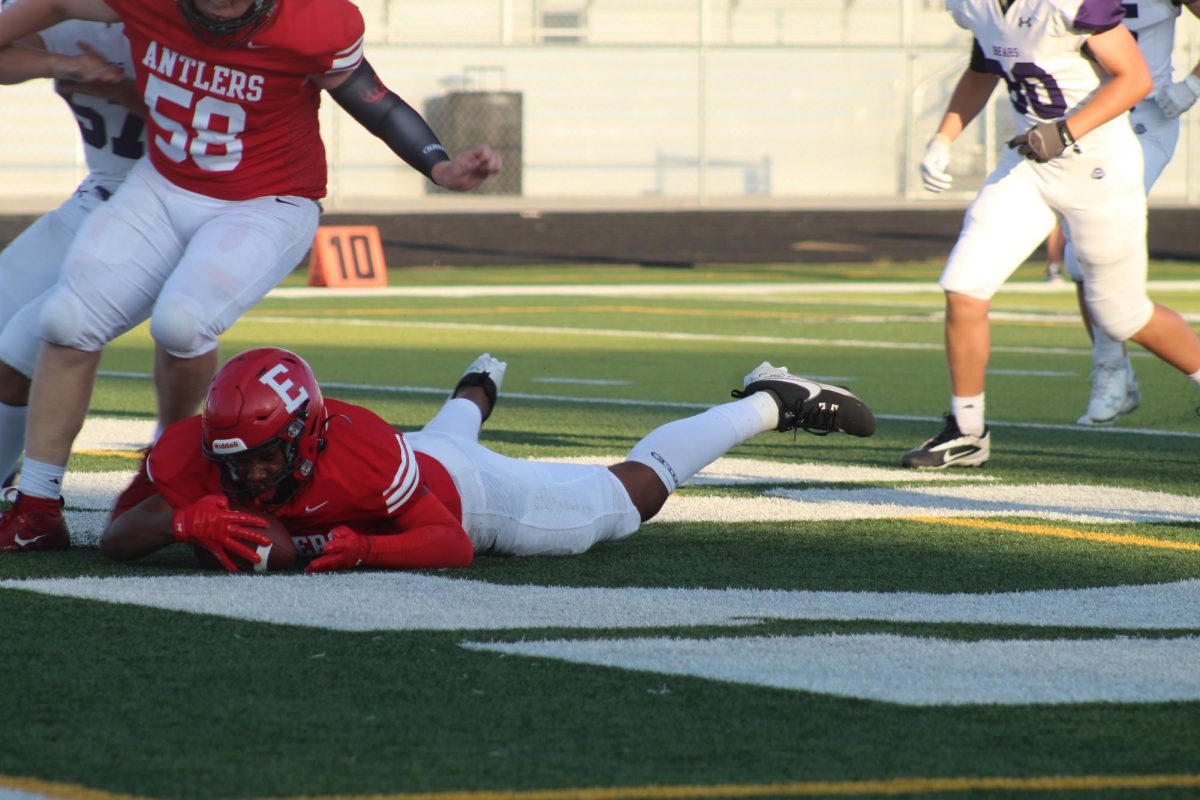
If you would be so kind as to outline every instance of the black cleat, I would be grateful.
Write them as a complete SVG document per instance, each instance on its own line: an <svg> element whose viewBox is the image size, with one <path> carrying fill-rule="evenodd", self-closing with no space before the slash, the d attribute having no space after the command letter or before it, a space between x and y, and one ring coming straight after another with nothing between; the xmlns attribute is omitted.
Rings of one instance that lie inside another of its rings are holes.
<svg viewBox="0 0 1200 800"><path fill-rule="evenodd" d="M876 420L872 411L856 396L846 388L797 377L789 373L786 368L773 366L768 362L764 362L744 378L744 390L733 390L732 397L739 398L761 391L769 391L780 406L779 422L776 428L780 432L798 429L818 435L824 435L836 431L862 437L872 436L876 430Z"/></svg>

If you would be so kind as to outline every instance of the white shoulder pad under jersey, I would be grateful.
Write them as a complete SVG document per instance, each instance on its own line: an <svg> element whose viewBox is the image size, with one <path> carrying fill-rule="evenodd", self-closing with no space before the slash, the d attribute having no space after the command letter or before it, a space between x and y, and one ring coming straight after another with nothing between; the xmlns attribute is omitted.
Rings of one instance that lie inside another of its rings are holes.
<svg viewBox="0 0 1200 800"><path fill-rule="evenodd" d="M1025 130L1038 123L1063 118L1086 103L1103 82L1099 68L1081 52L1089 36L1120 24L1123 14L1119 0L1015 0L1005 12L997 0L949 0L948 6L957 23L972 31L981 49L988 71L1004 77L1014 110L1016 130Z"/></svg>
<svg viewBox="0 0 1200 800"><path fill-rule="evenodd" d="M1175 37L1175 24L1181 10L1180 5L1174 0L1124 0L1122 4L1126 13L1123 23L1133 32L1153 77L1155 86L1170 82L1173 78L1172 59Z"/></svg>
<svg viewBox="0 0 1200 800"><path fill-rule="evenodd" d="M66 98L79 124L86 159L91 175L107 179L121 179L144 152L145 128L143 120L118 103L78 91ZM84 41L109 62L120 65L128 79L134 79L133 64L123 25L69 19L39 33L48 51L65 55L78 55L82 52L78 42Z"/></svg>

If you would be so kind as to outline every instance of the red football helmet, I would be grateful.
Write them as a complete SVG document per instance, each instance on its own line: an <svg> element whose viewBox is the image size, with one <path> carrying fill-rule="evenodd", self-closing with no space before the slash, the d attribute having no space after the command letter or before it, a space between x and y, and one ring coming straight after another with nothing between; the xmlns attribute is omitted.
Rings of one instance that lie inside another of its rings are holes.
<svg viewBox="0 0 1200 800"><path fill-rule="evenodd" d="M244 14L236 18L224 20L207 15L196 6L195 0L177 0L177 4L192 33L202 41L214 46L226 48L238 46L245 43L269 22L276 6L275 0L254 0Z"/></svg>
<svg viewBox="0 0 1200 800"><path fill-rule="evenodd" d="M325 407L320 387L309 365L297 354L278 348L257 348L241 353L227 362L213 378L201 412L204 456L220 464L222 486L229 496L265 507L283 505L311 475L317 455L324 445Z"/></svg>

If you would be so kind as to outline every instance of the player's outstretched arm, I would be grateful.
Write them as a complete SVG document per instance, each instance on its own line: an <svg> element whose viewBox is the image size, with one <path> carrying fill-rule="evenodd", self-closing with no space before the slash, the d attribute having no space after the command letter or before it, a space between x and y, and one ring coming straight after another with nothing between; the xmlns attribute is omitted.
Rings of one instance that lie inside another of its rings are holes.
<svg viewBox="0 0 1200 800"><path fill-rule="evenodd" d="M409 504L402 515L394 520L396 532L381 535L364 533L344 525L334 528L321 556L313 561L305 571L310 573L349 570L361 565L389 569L452 568L469 566L473 559L473 545L459 522L432 492L422 488L424 494L417 500Z"/></svg>
<svg viewBox="0 0 1200 800"><path fill-rule="evenodd" d="M128 561L137 559L161 549L175 541L172 530L173 509L162 495L155 494L128 510L107 526L100 539L99 548L101 557L119 561Z"/></svg>
<svg viewBox="0 0 1200 800"><path fill-rule="evenodd" d="M978 115L986 105L999 79L998 75L969 68L961 76L952 94L945 113L936 133L950 142L955 141L963 131Z"/></svg>
<svg viewBox="0 0 1200 800"><path fill-rule="evenodd" d="M939 193L951 188L953 178L949 171L951 145L964 129L984 107L998 80L998 76L968 68L961 77L955 89L937 132L927 145L926 151L919 165L923 183L927 191Z"/></svg>
<svg viewBox="0 0 1200 800"><path fill-rule="evenodd" d="M499 172L502 166L500 155L487 145L481 145L468 150L452 160L435 134L420 114L384 85L365 58L354 70L346 74L320 76L314 80L329 92L335 101L366 129L379 138L407 163L443 188L459 191L473 190L488 177Z"/></svg>
<svg viewBox="0 0 1200 800"><path fill-rule="evenodd" d="M6 46L24 37L38 32L67 19L79 19L110 23L120 22L120 17L102 0L23 0L9 6L0 17L0 47Z"/></svg>
<svg viewBox="0 0 1200 800"><path fill-rule="evenodd" d="M82 43L84 54L73 56L47 52L40 37L34 34L6 47L0 49L0 84L11 85L34 79L47 78L71 82L85 82L89 84L114 84L125 80L121 68L106 61L91 48Z"/></svg>

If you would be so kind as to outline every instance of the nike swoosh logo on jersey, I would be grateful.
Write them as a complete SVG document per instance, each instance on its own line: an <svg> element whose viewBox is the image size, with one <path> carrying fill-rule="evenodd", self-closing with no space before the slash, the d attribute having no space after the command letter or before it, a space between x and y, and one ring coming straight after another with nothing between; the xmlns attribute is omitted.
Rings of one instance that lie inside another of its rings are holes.
<svg viewBox="0 0 1200 800"><path fill-rule="evenodd" d="M328 503L330 501L325 501L314 506L305 505L305 512L311 514L318 510Z"/></svg>
<svg viewBox="0 0 1200 800"><path fill-rule="evenodd" d="M14 535L14 542L21 547L25 547L34 543L48 535L49 534L44 534L28 539L23 539L19 532Z"/></svg>
<svg viewBox="0 0 1200 800"><path fill-rule="evenodd" d="M248 42L246 46L251 49L265 49L270 47L270 45L264 44L257 44L253 42Z"/></svg>

